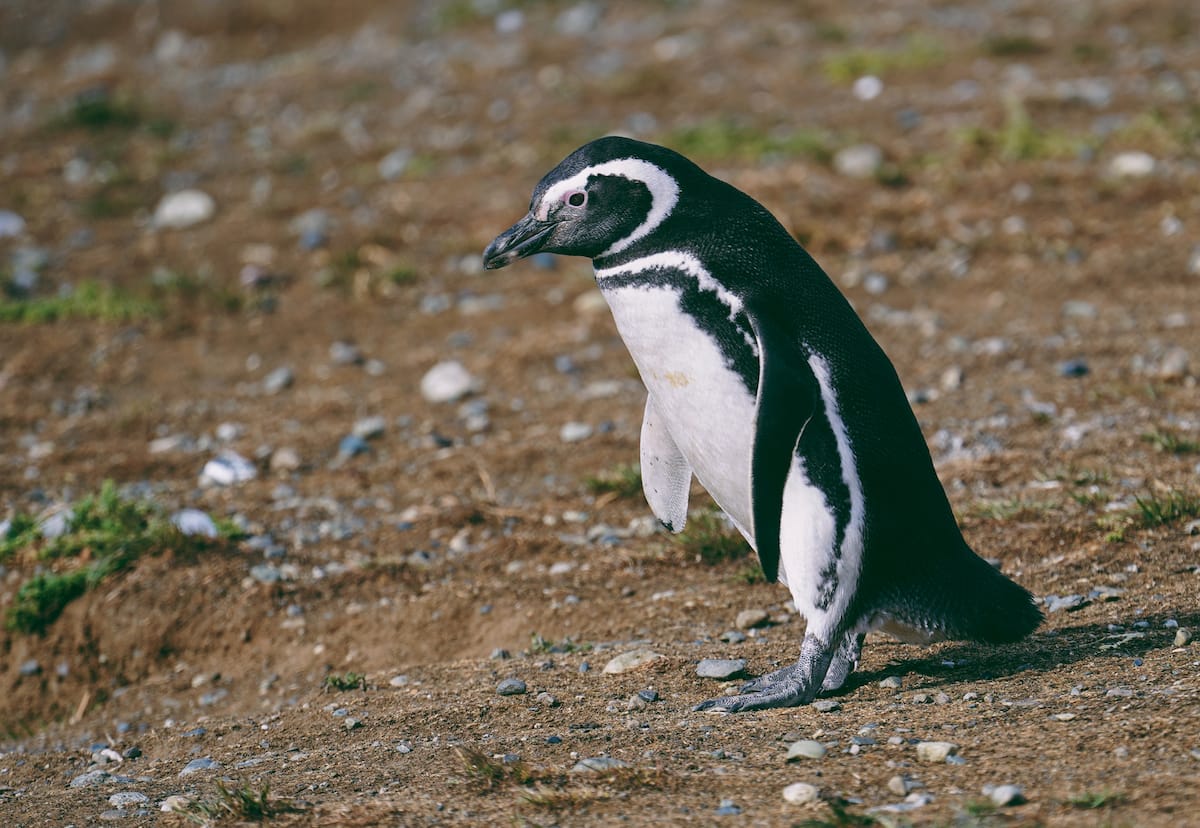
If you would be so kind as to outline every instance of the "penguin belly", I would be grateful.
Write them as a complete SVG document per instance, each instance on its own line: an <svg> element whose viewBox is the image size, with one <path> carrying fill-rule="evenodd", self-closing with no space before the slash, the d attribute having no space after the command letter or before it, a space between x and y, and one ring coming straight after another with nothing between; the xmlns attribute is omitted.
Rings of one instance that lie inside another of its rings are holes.
<svg viewBox="0 0 1200 828"><path fill-rule="evenodd" d="M698 480L753 546L750 494L750 468L756 400L742 378L730 365L714 337L704 329L702 322L681 309L681 294L674 288L643 285L601 288L613 314L619 332L670 435Z"/></svg>

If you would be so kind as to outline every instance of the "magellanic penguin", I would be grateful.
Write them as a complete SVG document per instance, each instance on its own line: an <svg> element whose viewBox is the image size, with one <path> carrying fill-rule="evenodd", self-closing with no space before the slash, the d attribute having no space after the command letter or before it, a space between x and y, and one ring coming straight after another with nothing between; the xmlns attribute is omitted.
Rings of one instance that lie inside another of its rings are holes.
<svg viewBox="0 0 1200 828"><path fill-rule="evenodd" d="M691 477L695 476L755 549L768 580L786 583L807 626L797 663L750 681L739 694L706 701L696 709L730 712L800 705L841 686L858 663L864 633L879 629L916 643L952 638L998 643L1019 640L1037 627L1042 616L1028 593L975 554L963 538L895 369L841 293L809 255L762 205L670 149L621 137L606 137L581 146L544 177L534 190L528 214L494 240L484 252L484 267L493 270L540 251L586 256L648 392L639 446L644 493L653 512L673 532L684 528Z"/></svg>

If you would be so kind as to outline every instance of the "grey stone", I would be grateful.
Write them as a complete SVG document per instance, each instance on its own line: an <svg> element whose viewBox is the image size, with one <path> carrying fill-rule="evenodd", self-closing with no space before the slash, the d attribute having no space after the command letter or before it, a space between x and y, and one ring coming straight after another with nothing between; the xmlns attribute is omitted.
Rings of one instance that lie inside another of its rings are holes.
<svg viewBox="0 0 1200 828"><path fill-rule="evenodd" d="M881 148L872 144L864 143L846 147L838 151L834 156L833 163L835 170L842 175L853 178L864 179L873 177L879 170L883 162L883 154Z"/></svg>
<svg viewBox="0 0 1200 828"><path fill-rule="evenodd" d="M741 629L751 629L764 626L770 621L770 616L767 611L760 609L747 609L738 613L735 620L735 625Z"/></svg>
<svg viewBox="0 0 1200 828"><path fill-rule="evenodd" d="M800 758L815 759L822 759L826 754L827 750L823 744L817 741L809 739L795 741L789 746L786 756L786 761L793 761Z"/></svg>
<svg viewBox="0 0 1200 828"><path fill-rule="evenodd" d="M1047 595L1044 599L1044 603L1047 612L1051 613L1061 611L1073 611L1081 608L1087 605L1090 601L1082 595L1077 594L1063 596L1053 595Z"/></svg>
<svg viewBox="0 0 1200 828"><path fill-rule="evenodd" d="M434 403L453 402L477 389L477 382L462 364L456 361L444 361L436 364L425 373L420 382L420 389L423 397L428 401Z"/></svg>
<svg viewBox="0 0 1200 828"><path fill-rule="evenodd" d="M1071 359L1059 363L1057 369L1059 374L1064 377L1076 378L1085 376L1091 371L1086 361L1082 359Z"/></svg>
<svg viewBox="0 0 1200 828"><path fill-rule="evenodd" d="M76 788L95 787L106 783L111 779L111 775L106 771L98 769L86 772L73 778L69 784L69 787Z"/></svg>
<svg viewBox="0 0 1200 828"><path fill-rule="evenodd" d="M159 202L154 211L153 222L156 227L170 229L183 229L206 222L215 215L216 204L212 197L203 191L192 189L187 189L164 196Z"/></svg>
<svg viewBox="0 0 1200 828"><path fill-rule="evenodd" d="M518 678L507 678L500 682L497 687L497 694L505 696L526 694L527 690L527 686L525 682Z"/></svg>
<svg viewBox="0 0 1200 828"><path fill-rule="evenodd" d="M902 680L896 676L888 676L879 682L879 687L885 689L898 689L902 687Z"/></svg>
<svg viewBox="0 0 1200 828"><path fill-rule="evenodd" d="M210 516L204 512L196 509L188 508L175 513L171 518L171 522L182 534L190 536L198 535L215 539L219 534L218 527Z"/></svg>
<svg viewBox="0 0 1200 828"><path fill-rule="evenodd" d="M548 707L558 707L560 703L557 698L548 692L542 691L536 697L537 702L542 705Z"/></svg>
<svg viewBox="0 0 1200 828"><path fill-rule="evenodd" d="M1160 379L1171 381L1181 380L1187 377L1190 369L1190 356L1187 350L1181 347L1171 347L1164 355L1159 365L1157 373Z"/></svg>
<svg viewBox="0 0 1200 828"><path fill-rule="evenodd" d="M1117 154L1109 162L1108 169L1111 175L1121 178L1144 178L1154 173L1158 163L1154 157L1143 151L1126 151Z"/></svg>
<svg viewBox="0 0 1200 828"><path fill-rule="evenodd" d="M26 227L26 223L23 217L14 212L7 210L0 210L0 239L17 237L23 234Z"/></svg>
<svg viewBox="0 0 1200 828"><path fill-rule="evenodd" d="M110 796L108 801L110 805L122 809L127 807L141 805L149 802L149 797L139 792L130 791L116 793Z"/></svg>
<svg viewBox="0 0 1200 828"><path fill-rule="evenodd" d="M215 458L207 462L203 468L200 477L201 485L231 486L254 479L257 475L257 469L253 463L235 452L228 450L222 452Z"/></svg>
<svg viewBox="0 0 1200 828"><path fill-rule="evenodd" d="M272 471L279 472L287 472L294 471L300 468L301 464L301 460L297 451L291 447L281 447L272 452L269 462L269 466Z"/></svg>
<svg viewBox="0 0 1200 828"><path fill-rule="evenodd" d="M191 761L179 772L179 776L188 776L202 771L219 769L221 765L210 757L202 757Z"/></svg>
<svg viewBox="0 0 1200 828"><path fill-rule="evenodd" d="M262 383L263 391L270 395L275 395L290 387L294 381L294 373L291 368L287 366L283 366L272 371L263 379Z"/></svg>
<svg viewBox="0 0 1200 828"><path fill-rule="evenodd" d="M593 434L594 430L590 424L576 421L565 423L560 430L560 438L563 442L570 443L580 442L585 440Z"/></svg>
<svg viewBox="0 0 1200 828"><path fill-rule="evenodd" d="M577 762L570 770L571 773L581 773L602 772L631 766L626 762L615 758L604 756L598 756L583 759Z"/></svg>
<svg viewBox="0 0 1200 828"><path fill-rule="evenodd" d="M394 181L404 174L412 158L412 151L406 148L397 148L383 157L377 164L377 170L381 178L387 181Z"/></svg>
<svg viewBox="0 0 1200 828"><path fill-rule="evenodd" d="M742 814L742 809L733 802L735 801L728 799L721 799L715 812L719 816L735 816Z"/></svg>
<svg viewBox="0 0 1200 828"><path fill-rule="evenodd" d="M841 705L839 701L828 699L822 699L812 702L811 706L816 712L825 713L835 712L841 709Z"/></svg>
<svg viewBox="0 0 1200 828"><path fill-rule="evenodd" d="M1193 635L1189 629L1181 628L1176 631L1173 643L1175 647L1184 647L1189 645L1193 639Z"/></svg>
<svg viewBox="0 0 1200 828"><path fill-rule="evenodd" d="M703 678L709 678L722 680L730 678L744 672L747 664L746 659L702 659L698 664L696 670L697 675Z"/></svg>
<svg viewBox="0 0 1200 828"><path fill-rule="evenodd" d="M282 572L277 566L267 563L263 563L251 567L250 572L251 577L263 584L273 584L282 580Z"/></svg>
<svg viewBox="0 0 1200 828"><path fill-rule="evenodd" d="M747 637L745 634L737 630L730 630L721 634L719 639L725 643L736 644L746 641Z"/></svg>
<svg viewBox="0 0 1200 828"><path fill-rule="evenodd" d="M1022 804L1025 800L1022 787L1012 784L1003 784L995 786L984 786L982 793L986 796L998 807Z"/></svg>
<svg viewBox="0 0 1200 828"><path fill-rule="evenodd" d="M28 677L36 675L42 672L42 668L37 659L28 659L19 665L19 675Z"/></svg>

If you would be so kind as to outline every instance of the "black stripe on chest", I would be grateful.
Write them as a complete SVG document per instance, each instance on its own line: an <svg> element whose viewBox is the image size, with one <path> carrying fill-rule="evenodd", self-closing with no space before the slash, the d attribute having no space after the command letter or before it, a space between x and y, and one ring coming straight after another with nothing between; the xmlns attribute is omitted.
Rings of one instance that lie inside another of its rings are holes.
<svg viewBox="0 0 1200 828"><path fill-rule="evenodd" d="M653 267L638 271L605 276L598 281L602 291L626 288L654 288L669 287L679 295L680 310L694 320L697 328L707 334L718 346L727 367L736 374L752 398L757 394L759 375L759 358L750 343L754 338L750 324L743 313L739 312L730 319L731 309L714 292L700 289L694 276L670 267Z"/></svg>

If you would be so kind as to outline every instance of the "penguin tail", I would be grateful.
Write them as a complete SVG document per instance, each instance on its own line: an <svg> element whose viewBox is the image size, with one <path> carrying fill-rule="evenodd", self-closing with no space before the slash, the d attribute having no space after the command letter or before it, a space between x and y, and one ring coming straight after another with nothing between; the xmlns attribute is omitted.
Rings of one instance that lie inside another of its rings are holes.
<svg viewBox="0 0 1200 828"><path fill-rule="evenodd" d="M944 556L923 571L911 573L914 577L894 593L893 614L915 627L942 633L946 638L998 644L1019 641L1031 633L1042 623L1043 615L1030 592L1014 582L969 549L964 542L956 554Z"/></svg>

